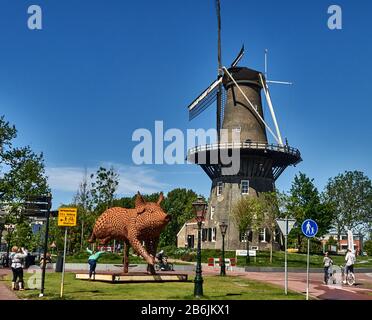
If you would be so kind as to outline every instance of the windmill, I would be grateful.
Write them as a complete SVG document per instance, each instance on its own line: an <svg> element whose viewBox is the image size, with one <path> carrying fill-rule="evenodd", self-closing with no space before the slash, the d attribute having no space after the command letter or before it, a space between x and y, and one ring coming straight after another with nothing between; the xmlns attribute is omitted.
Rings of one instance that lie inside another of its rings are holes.
<svg viewBox="0 0 372 320"><path fill-rule="evenodd" d="M302 161L300 151L283 143L268 84L291 84L283 81L267 81L267 50L265 54L265 75L261 72L245 67L238 66L244 54L244 45L229 67L223 66L221 55L221 27L220 0L215 0L218 26L218 72L217 77L188 107L190 121L200 114L216 101L216 125L218 137L217 143L213 144L196 146L188 151L188 160L200 166L212 181L208 212L205 224L204 248L220 248L222 239L217 233L218 226L222 221L228 222L229 226L226 236L227 242L227 249L233 250L245 248L239 233L239 228L232 214L232 209L236 201L246 195L257 196L262 192L274 191L275 181L289 165L295 165ZM239 166L236 172L225 174L226 164L221 161L212 161L213 154L220 154L222 150L230 152L238 151L239 157ZM261 91L266 101L274 126L273 130L264 118ZM221 129L231 132L239 132L238 142L229 136L227 140L222 138ZM274 138L275 143L268 143L267 132ZM260 234L255 234L253 243L261 244L258 240Z"/></svg>

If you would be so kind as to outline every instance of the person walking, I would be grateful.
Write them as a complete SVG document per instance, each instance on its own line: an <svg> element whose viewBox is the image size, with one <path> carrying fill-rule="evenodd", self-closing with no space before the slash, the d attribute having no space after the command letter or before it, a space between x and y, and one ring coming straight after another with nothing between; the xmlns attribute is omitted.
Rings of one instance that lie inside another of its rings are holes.
<svg viewBox="0 0 372 320"><path fill-rule="evenodd" d="M28 253L24 248L18 248L17 246L13 246L11 251L10 258L12 262L11 267L13 275L12 282L12 287L13 291L18 289L22 291L24 290L23 269L23 260L27 257ZM17 287L17 283L18 283L18 287Z"/></svg>
<svg viewBox="0 0 372 320"><path fill-rule="evenodd" d="M86 250L90 255L88 259L88 263L90 268L89 271L89 278L90 280L93 274L95 275L95 271L98 259L99 259L102 254L106 253L106 252L102 250L97 252L98 251L93 250L93 251L88 248L86 248Z"/></svg>
<svg viewBox="0 0 372 320"><path fill-rule="evenodd" d="M328 252L325 252L323 260L324 272L324 284L328 284L329 275L330 269L333 263L332 259L329 256Z"/></svg>

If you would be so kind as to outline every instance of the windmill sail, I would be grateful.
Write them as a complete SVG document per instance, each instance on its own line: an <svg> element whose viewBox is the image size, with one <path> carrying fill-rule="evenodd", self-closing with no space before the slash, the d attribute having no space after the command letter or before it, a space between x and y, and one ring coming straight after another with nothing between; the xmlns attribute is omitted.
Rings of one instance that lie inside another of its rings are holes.
<svg viewBox="0 0 372 320"><path fill-rule="evenodd" d="M231 67L236 67L237 65L240 61L244 55L244 45L243 45L238 55L233 62L232 61Z"/></svg>
<svg viewBox="0 0 372 320"><path fill-rule="evenodd" d="M222 82L222 78L216 80L205 90L188 106L189 114L189 120L193 119L206 109L214 102L216 101L218 89L219 84Z"/></svg>

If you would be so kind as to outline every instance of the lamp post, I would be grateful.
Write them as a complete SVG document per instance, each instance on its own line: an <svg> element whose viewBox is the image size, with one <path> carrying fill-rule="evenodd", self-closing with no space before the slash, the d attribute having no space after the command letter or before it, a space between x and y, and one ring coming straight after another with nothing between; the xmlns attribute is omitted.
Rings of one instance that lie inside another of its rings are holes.
<svg viewBox="0 0 372 320"><path fill-rule="evenodd" d="M228 225L223 221L220 225L220 229L222 237L222 261L221 265L220 276L225 276L226 274L225 256L225 250L224 241L227 230Z"/></svg>
<svg viewBox="0 0 372 320"><path fill-rule="evenodd" d="M15 225L13 224L8 224L4 226L7 231L8 235L7 248L6 265L8 268L9 266L9 261L10 247L12 234L15 229Z"/></svg>
<svg viewBox="0 0 372 320"><path fill-rule="evenodd" d="M196 276L194 282L195 283L194 288L194 296L197 297L202 297L203 295L203 280L202 276L201 255L201 229L202 223L204 220L207 207L207 203L200 197L198 197L197 201L196 201L192 204L196 217L198 228L198 238L197 253L197 257Z"/></svg>

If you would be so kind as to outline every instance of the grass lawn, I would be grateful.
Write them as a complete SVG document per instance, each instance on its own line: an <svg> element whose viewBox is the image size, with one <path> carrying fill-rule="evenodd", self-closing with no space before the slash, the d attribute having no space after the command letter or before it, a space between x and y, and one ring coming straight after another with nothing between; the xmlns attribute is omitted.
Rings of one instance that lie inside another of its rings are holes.
<svg viewBox="0 0 372 320"><path fill-rule="evenodd" d="M191 276L189 282L170 283L131 283L115 284L100 282L92 282L79 280L75 280L75 275L72 273L66 273L65 278L64 299L69 300L152 300L186 300L193 299L194 282L193 282L194 276ZM291 292L286 296L282 288L260 282L256 282L239 277L227 276L223 278L218 276L204 276L204 289L205 299L220 300L305 300L304 295ZM60 273L48 273L46 276L45 291L45 297L38 298L39 290L32 290L18 291L17 294L22 299L54 300L59 298L61 275ZM30 275L26 273L25 283ZM10 277L8 281L10 286Z"/></svg>
<svg viewBox="0 0 372 320"><path fill-rule="evenodd" d="M257 251L257 258L251 257L248 266L267 267L284 267L284 252L273 252L273 263L269 262L270 251ZM306 268L307 255L299 253L288 253L288 268ZM117 264L122 264L122 254L116 254L108 253L101 256L98 263ZM88 255L89 254L83 253L72 256L67 256L66 261L68 263L87 263ZM218 250L202 250L202 262L207 263L210 257L216 258L221 256L221 252ZM323 256L314 254L310 256L310 268L323 268ZM372 257L362 257L358 256L355 268L364 267L372 267ZM145 264L146 262L142 258L135 255L130 255L130 264ZM330 255L336 265L344 264L344 256L334 256ZM245 257L238 257L238 266L246 266ZM193 253L188 255L188 261L196 262L196 252L191 252ZM231 258L235 257L235 251L228 251L224 253L226 258ZM175 255L169 254L169 259L176 258L180 261L183 257ZM177 262L174 264L182 264L181 262ZM360 262L365 261L365 264Z"/></svg>

